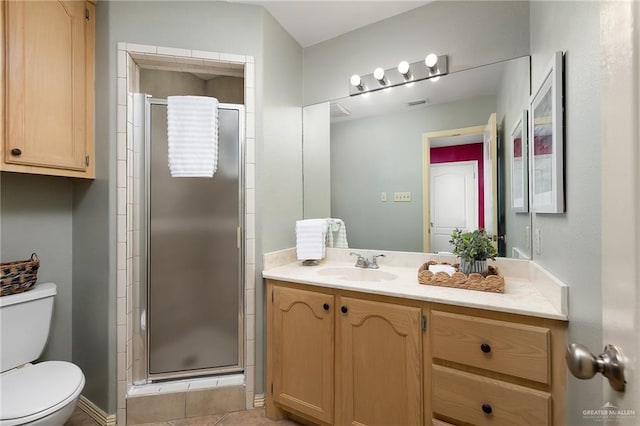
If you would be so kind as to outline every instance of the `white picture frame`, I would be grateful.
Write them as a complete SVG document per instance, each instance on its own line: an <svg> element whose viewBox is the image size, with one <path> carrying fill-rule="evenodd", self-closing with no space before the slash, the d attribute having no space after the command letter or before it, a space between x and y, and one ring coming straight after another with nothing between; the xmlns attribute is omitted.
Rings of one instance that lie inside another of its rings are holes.
<svg viewBox="0 0 640 426"><path fill-rule="evenodd" d="M531 162L532 197L531 195L532 210L535 213L564 213L565 209L564 196L564 184L563 153L564 149L563 130L563 52L555 52L552 61L545 71L542 82L534 92L530 99L530 130L529 151Z"/></svg>
<svg viewBox="0 0 640 426"><path fill-rule="evenodd" d="M512 210L516 213L528 213L529 209L529 193L528 189L529 185L528 173L529 165L528 142L528 111L524 110L521 116L512 128L510 135L510 143L509 147L511 154L511 204Z"/></svg>

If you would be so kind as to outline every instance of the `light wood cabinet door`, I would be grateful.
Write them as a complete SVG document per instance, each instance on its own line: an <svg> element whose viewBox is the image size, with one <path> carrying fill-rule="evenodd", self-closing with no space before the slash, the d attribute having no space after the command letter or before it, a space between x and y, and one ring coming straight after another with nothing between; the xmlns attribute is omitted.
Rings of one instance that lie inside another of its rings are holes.
<svg viewBox="0 0 640 426"><path fill-rule="evenodd" d="M327 423L333 423L334 359L334 299L333 295L283 287L273 286L272 324L273 360L272 370L273 400L279 405L290 408Z"/></svg>
<svg viewBox="0 0 640 426"><path fill-rule="evenodd" d="M65 1L4 1L6 32L6 66L5 70L6 86L4 162L2 170L84 177L87 172L92 173L93 149L93 123L94 45L95 29L93 7L91 3L79 0Z"/></svg>
<svg viewBox="0 0 640 426"><path fill-rule="evenodd" d="M336 380L338 385L336 399L340 407L337 411L341 417L337 423L343 425L417 425L422 423L421 360L421 312L419 308L339 296L337 305L339 321L339 337L337 341L338 361L336 368Z"/></svg>

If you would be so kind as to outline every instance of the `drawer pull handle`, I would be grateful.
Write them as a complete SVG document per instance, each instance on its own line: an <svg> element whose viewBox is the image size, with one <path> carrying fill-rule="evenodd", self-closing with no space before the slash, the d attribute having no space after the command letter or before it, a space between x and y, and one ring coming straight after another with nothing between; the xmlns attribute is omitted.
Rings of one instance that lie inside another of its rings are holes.
<svg viewBox="0 0 640 426"><path fill-rule="evenodd" d="M486 414L490 414L492 413L492 409L491 405L487 404L483 404L481 408L482 408L482 411Z"/></svg>
<svg viewBox="0 0 640 426"><path fill-rule="evenodd" d="M12 150L11 148L11 155L16 156L20 156L22 153L21 149L17 148L13 148Z"/></svg>
<svg viewBox="0 0 640 426"><path fill-rule="evenodd" d="M348 308L346 306L342 306L341 308L341 312L345 314L348 312Z"/></svg>
<svg viewBox="0 0 640 426"><path fill-rule="evenodd" d="M326 311L328 311L330 307L329 304L325 303L323 305L323 309Z"/></svg>
<svg viewBox="0 0 640 426"><path fill-rule="evenodd" d="M485 343L481 344L480 348L483 353L490 353L491 351L491 346L488 344Z"/></svg>

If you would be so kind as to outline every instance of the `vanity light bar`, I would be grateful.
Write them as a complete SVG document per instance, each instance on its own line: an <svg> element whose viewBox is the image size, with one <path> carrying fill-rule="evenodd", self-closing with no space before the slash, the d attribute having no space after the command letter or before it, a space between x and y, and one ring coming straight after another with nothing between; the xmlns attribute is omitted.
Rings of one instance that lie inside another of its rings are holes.
<svg viewBox="0 0 640 426"><path fill-rule="evenodd" d="M437 60L432 67L426 66L433 63L433 60L436 55L432 54L426 57L429 58L428 65L425 59L408 65L408 71L404 72L406 68L406 62L402 63L400 67L383 70L379 67L374 73L361 76L357 75L352 76L350 81L349 90L350 95L352 96L415 82L448 74L448 55L437 55ZM353 84L357 81L358 84ZM378 78L382 76L382 79Z"/></svg>

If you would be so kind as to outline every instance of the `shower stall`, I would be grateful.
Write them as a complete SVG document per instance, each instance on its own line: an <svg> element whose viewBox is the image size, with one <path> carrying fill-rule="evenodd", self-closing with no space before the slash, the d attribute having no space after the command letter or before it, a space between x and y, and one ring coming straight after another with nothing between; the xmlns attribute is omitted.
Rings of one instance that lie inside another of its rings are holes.
<svg viewBox="0 0 640 426"><path fill-rule="evenodd" d="M243 371L243 317L243 199L242 182L244 105L220 103L219 110L218 166L213 178L171 177L168 165L167 124L167 100L135 93L133 123L135 164L140 168L139 178L133 185L138 192L140 218L134 218L134 235L139 237L139 282L134 283L135 320L133 341L133 384L143 384L157 381Z"/></svg>

